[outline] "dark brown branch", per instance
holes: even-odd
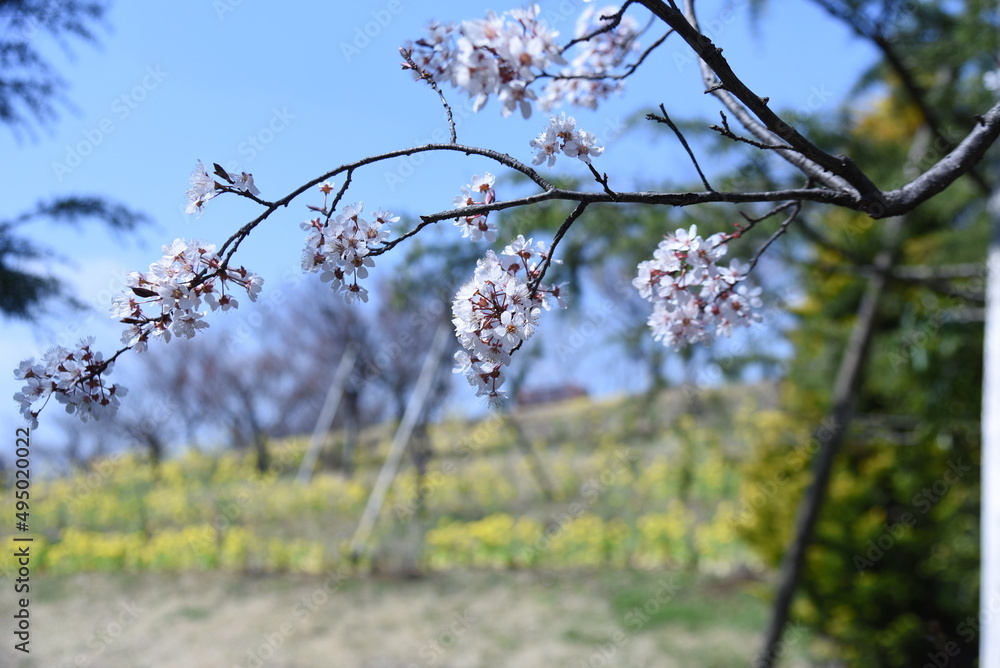
[[[870,200],[880,192],[870,179],[848,158],[843,156],[833,157],[810,142],[791,126],[785,122],[767,106],[766,99],[750,90],[733,71],[719,48],[714,45],[711,40],[693,27],[682,14],[659,0],[638,0],[675,30],[713,71],[726,88],[771,131],[805,156],[826,170],[843,178],[857,190],[863,199]]]
[[[353,168],[347,170],[345,181],[335,197],[330,207],[330,211],[327,215],[327,221],[331,217],[333,213],[337,208],[344,195],[352,182],[354,169]]]
[[[289,205],[295,198],[315,186],[346,171],[382,161],[429,151],[452,151],[487,157],[525,175],[543,189],[542,193],[516,199],[455,209],[421,217],[423,222],[404,238],[410,236],[429,224],[444,219],[490,212],[555,199],[590,203],[613,202],[684,206],[717,202],[740,203],[794,201],[807,201],[834,205],[865,213],[877,219],[905,214],[940,192],[980,161],[987,150],[1000,135],[1000,101],[978,119],[976,127],[954,150],[913,181],[896,190],[876,193],[876,201],[859,197],[856,193],[815,188],[807,188],[754,192],[657,193],[652,192],[598,193],[579,192],[555,188],[533,169],[508,155],[494,150],[456,144],[429,144],[380,154],[342,165],[308,182],[279,200],[269,203],[265,211],[234,234],[222,247],[238,242],[279,208]],[[403,239],[398,239],[375,251],[371,255],[381,254]]]

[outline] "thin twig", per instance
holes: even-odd
[[[613,201],[617,201],[617,194],[609,187],[608,180],[608,175],[599,173],[589,161],[587,164],[590,170],[599,184],[601,184],[605,192],[611,197]]]
[[[609,23],[595,30],[590,33],[572,40],[561,49],[560,53],[564,53],[573,46],[579,43],[585,42],[601,34],[608,32],[617,28],[621,21],[626,10],[635,0],[627,0],[617,12],[613,15],[599,17],[603,20],[609,21]]]
[[[759,223],[789,208],[797,205],[797,202],[789,201],[774,207],[758,217],[752,217],[740,210],[740,214],[749,224],[745,226],[737,225],[738,229],[735,236],[739,237],[753,229]]]
[[[766,144],[737,135],[730,129],[726,115],[720,110],[720,114],[722,121],[722,127],[713,124],[709,129],[719,132],[723,136],[735,141],[745,143],[760,149],[770,150],[797,151],[799,150],[789,145],[782,145]]]
[[[353,168],[349,168],[346,173],[345,181],[335,197],[330,209],[330,214],[328,214],[328,221],[331,214],[336,210],[341,200],[346,193],[347,190],[352,181],[354,169]]]
[[[445,109],[450,131],[451,143],[457,144],[457,133],[452,110],[444,95],[431,74],[417,65],[412,58],[412,51],[401,48],[400,53],[407,63],[402,69],[410,69],[417,73],[419,79],[426,81],[438,95]]]
[[[672,121],[666,111],[665,106],[661,103],[659,107],[663,116],[659,117],[654,114],[647,114],[647,119],[667,124],[677,137],[686,151],[695,167],[700,178],[705,187],[709,191],[714,191],[700,167],[688,143],[682,133]]]
[[[787,232],[789,226],[798,215],[801,209],[801,203],[795,202],[792,207],[793,209],[781,224],[778,230],[773,233],[758,250],[751,259],[746,270],[745,274],[749,274],[754,269],[763,253],[781,236]]]
[[[554,236],[552,244],[549,250],[548,256],[541,265],[535,278],[529,285],[529,293],[533,298],[550,265],[554,256],[556,248],[563,237],[569,229],[582,214],[588,205],[588,202],[580,202],[574,210],[561,225]]]
[[[549,78],[555,80],[623,80],[632,75],[651,53],[658,47],[675,31],[671,28],[664,34],[643,51],[635,62],[624,67],[624,72],[617,74],[551,74],[544,72],[540,73],[536,78]]]

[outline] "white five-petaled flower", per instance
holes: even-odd
[[[190,187],[187,193],[187,198],[188,202],[185,212],[190,215],[191,214],[201,215],[204,203],[218,194],[217,185],[213,178],[209,175],[203,163],[199,160],[191,174],[190,179]]]
[[[461,194],[453,198],[453,205],[457,208],[462,208],[480,204],[490,204],[495,201],[496,195],[493,186],[495,182],[495,178],[493,174],[487,172],[482,175],[474,174],[469,185],[461,187]],[[474,242],[484,239],[491,244],[495,241],[497,231],[495,225],[489,221],[489,212],[457,217],[454,224],[461,229],[463,237],[468,238]]]
[[[625,81],[621,78],[610,78],[616,71],[621,72],[627,58],[640,50],[638,39],[641,29],[639,22],[629,14],[622,15],[617,26],[611,30],[600,30],[607,27],[607,20],[602,17],[612,17],[619,13],[620,7],[612,5],[597,9],[589,6],[577,20],[574,37],[578,39],[591,35],[590,39],[578,43],[574,48],[575,53],[566,67],[561,70],[556,77],[549,80],[539,100],[539,106],[544,112],[559,106],[570,104],[595,109],[600,101],[623,90]]]
[[[604,148],[596,145],[596,139],[595,134],[576,129],[576,120],[572,117],[567,117],[564,112],[559,116],[551,117],[548,126],[535,138],[530,141],[531,147],[535,149],[536,153],[533,159],[533,164],[537,165],[547,161],[547,167],[553,167],[557,154],[562,153],[569,157],[575,157],[586,163],[591,165],[591,158],[599,156],[603,153]]]
[[[563,103],[595,108],[599,101],[623,89],[623,78],[612,75],[624,73],[627,58],[639,51],[640,24],[632,15],[622,14],[613,29],[607,30],[609,20],[620,13],[619,7],[587,8],[576,23],[575,37],[581,40],[566,53],[572,55],[569,62],[557,42],[558,34],[541,19],[538,4],[499,14],[490,11],[484,19],[429,25],[425,37],[399,49],[408,62],[403,67],[413,69],[415,79],[427,76],[438,82],[448,82],[468,94],[477,112],[494,94],[502,101],[501,114],[506,117],[518,111],[527,119],[535,103],[547,111]],[[557,75],[543,80],[547,82],[540,96],[531,86],[544,74]]]
[[[229,175],[232,180],[234,188],[240,191],[249,193],[254,196],[258,196],[260,193],[259,189],[254,185],[253,176],[245,172],[238,173],[240,174],[229,173]]]
[[[224,184],[217,182],[207,171],[203,163],[199,159],[190,177],[190,187],[186,193],[187,199],[186,213],[201,216],[205,202],[223,192],[244,192],[256,197],[261,193],[254,183],[252,174],[241,172],[237,173],[225,171],[219,166],[215,164],[216,172],[227,182]]]

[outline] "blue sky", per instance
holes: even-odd
[[[105,352],[116,350],[119,326],[106,315],[110,299],[120,292],[125,272],[145,269],[160,256],[160,246],[179,236],[220,243],[256,213],[251,203],[223,197],[210,201],[200,219],[183,215],[188,176],[197,159],[253,173],[264,198],[275,199],[334,166],[380,152],[428,142],[447,126],[435,94],[400,69],[397,48],[407,39],[418,39],[428,19],[480,18],[488,7],[500,11],[511,7],[452,1],[421,3],[410,0],[265,3],[251,0],[175,0],[165,3],[121,2],[111,8],[97,48],[74,42],[71,57],[37,36],[70,86],[67,96],[75,107],[35,140],[18,142],[8,133],[0,133],[0,150],[5,158],[2,213],[12,217],[41,199],[70,194],[100,194],[149,214],[155,224],[120,239],[93,225],[80,232],[37,225],[30,234],[66,259],[54,271],[75,283],[77,295],[94,308],[82,314],[56,309],[37,326],[3,323],[1,366],[8,370],[56,342],[70,344],[83,334],[95,334]],[[747,0],[728,2],[699,2],[703,26],[744,79],[776,109],[831,110],[844,100],[860,68],[871,61],[871,52],[804,0],[772,2],[755,32],[750,28]],[[703,94],[698,70],[681,43],[668,41],[628,83],[625,94],[593,110],[569,110],[582,127],[608,139],[598,166],[617,182],[688,181],[690,166],[678,148],[635,133],[613,138],[615,128],[636,111],[664,103],[674,118],[703,117],[708,125],[718,120],[717,102]],[[412,168],[391,162],[358,172],[347,199],[412,215],[444,210],[473,173],[500,170],[485,159],[449,153]],[[303,235],[298,226],[312,200],[307,197],[272,218],[243,245],[238,262],[265,276],[265,294],[297,271]],[[494,148],[530,163],[529,140],[543,128],[547,117],[537,110],[531,118],[501,118],[495,100],[475,115],[457,92],[445,89],[459,114],[459,142]],[[584,2],[540,1],[542,12],[567,36]],[[14,402],[0,402],[0,421],[8,434],[20,423]],[[603,381],[608,389],[628,388],[630,373],[622,367]],[[3,372],[0,388],[9,398],[19,387],[8,371]],[[562,161],[553,170],[583,176],[583,165]],[[121,360],[115,376],[127,377],[128,357]],[[374,270],[392,270],[390,262]]]

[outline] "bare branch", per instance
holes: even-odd
[[[407,63],[402,68],[412,70],[417,74],[418,78],[427,82],[438,95],[445,110],[450,131],[451,144],[457,143],[457,133],[452,110],[445,97],[431,74],[417,65],[412,58],[412,50],[400,48],[400,53]]]
[[[720,110],[720,114],[722,122],[722,126],[712,125],[709,129],[719,132],[722,136],[737,142],[742,142],[763,150],[795,151],[796,149],[786,144],[766,144],[736,135],[730,128],[725,113]]]
[[[714,191],[701,169],[688,143],[683,135],[669,117],[662,102],[659,106],[663,117],[659,117],[651,113],[647,115],[647,119],[667,124],[675,134],[688,154],[696,169],[703,184],[708,191]]]
[[[601,74],[575,75],[542,73],[536,78],[545,78],[569,80],[623,80],[632,75],[653,51],[661,45],[674,31],[670,29],[643,51],[635,62],[625,66],[624,71],[619,74]]]
[[[636,0],[627,0],[614,15],[599,17],[608,21],[608,23],[583,36],[573,39],[561,49],[561,53],[565,53],[569,49],[579,43],[588,41],[599,35],[612,31],[619,26],[626,10]]]
[[[958,178],[967,173],[981,160],[986,152],[1000,135],[1000,100],[991,109],[977,119],[977,125],[955,149],[911,182],[894,191],[884,193],[883,208],[889,213],[881,213],[876,209],[868,213],[876,218],[895,215],[912,210],[928,199],[941,192]]]
[[[611,197],[613,201],[617,201],[617,195],[610,187],[608,181],[608,176],[606,173],[602,174],[596,170],[591,163],[587,163],[590,170],[597,181],[603,188],[605,192]]]
[[[547,257],[540,267],[536,276],[529,285],[529,294],[534,296],[552,261],[557,246],[565,234],[582,214],[588,205],[586,202],[581,202],[560,226],[555,235]]]
[[[892,276],[900,279],[921,281],[932,280],[944,280],[982,277],[987,269],[981,263],[965,263],[959,264],[938,266],[920,265],[896,266],[892,272]]]
[[[790,224],[794,221],[801,211],[801,204],[797,203],[791,203],[791,211],[787,217],[781,223],[778,230],[773,233],[757,251],[751,259],[746,273],[749,274],[756,266],[763,254],[778,238],[787,232]]]
[[[913,73],[905,64],[890,40],[884,33],[879,25],[868,24],[860,12],[850,13],[826,0],[812,0],[832,16],[845,23],[859,36],[868,40],[882,52],[886,62],[898,77],[901,85],[920,112],[926,125],[939,145],[951,150],[953,145],[942,129],[943,125],[937,114],[927,101],[927,93],[917,80]],[[973,169],[967,173],[983,194],[989,195],[991,188],[979,173]]]
[[[766,124],[759,121],[741,104],[739,99],[731,93],[726,84],[717,77],[713,67],[707,62],[702,54],[706,51],[716,52],[717,59],[721,59],[721,52],[706,38],[698,33],[698,25],[692,0],[685,0],[687,21],[674,6],[674,20],[679,20],[687,26],[685,41],[689,43],[702,58],[700,64],[707,91],[712,93],[741,123],[750,132],[762,142],[774,144],[786,138],[779,133],[773,132]],[[811,178],[833,189],[858,192],[856,188],[847,180],[808,156],[794,151],[780,151],[776,151],[781,157]],[[696,36],[706,44],[696,49],[692,43]],[[751,94],[755,98],[757,107],[766,106],[766,102]]]

